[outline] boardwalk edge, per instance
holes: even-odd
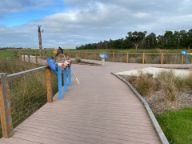
[[[127,85],[131,90],[138,98],[141,101],[145,108],[148,114],[154,128],[162,144],[169,144],[169,143],[166,137],[159,124],[157,120],[156,119],[154,114],[149,106],[149,104],[147,102],[139,93],[130,83],[123,78],[116,74],[112,72],[110,73],[119,79]]]

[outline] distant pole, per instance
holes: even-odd
[[[38,36],[39,46],[40,52],[42,49],[42,33],[43,31],[41,29],[41,25],[38,25]]]

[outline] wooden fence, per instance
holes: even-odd
[[[114,62],[133,63],[152,64],[182,64],[186,63],[186,57],[182,55],[179,53],[168,53],[164,52],[158,53],[140,53],[112,52],[107,52],[108,56],[107,62],[108,61]],[[73,58],[83,59],[100,60],[102,59],[98,55],[102,52],[96,51],[86,51],[66,50],[65,52],[65,56],[66,55]],[[32,55],[36,57],[36,63],[38,63],[38,57],[45,58],[46,58],[49,56],[53,56],[50,51],[48,53],[46,50],[42,50],[41,53],[39,50],[35,51],[26,51],[23,50],[19,52],[19,55],[25,55],[24,60],[25,62],[26,58],[29,62],[30,60],[30,56]],[[190,55],[187,63],[192,63],[192,60]]]
[[[43,72],[45,76],[45,82],[47,97],[47,102],[51,103],[53,100],[52,84],[51,75],[51,71],[45,66],[43,66],[41,67],[16,73],[7,75],[8,74],[2,73],[0,75],[0,113],[1,121],[2,133],[3,137],[7,138],[13,135],[13,125],[12,104],[14,103],[12,100],[12,98],[10,90],[10,86],[9,81],[17,80],[17,79],[25,76],[26,75],[31,74],[31,75],[36,73],[39,72]],[[16,87],[17,89],[17,86]]]
[[[108,57],[107,61],[116,62],[133,63],[151,64],[184,64],[186,61],[186,57],[182,55],[179,53],[125,53],[111,52],[113,53],[108,53]],[[100,60],[99,53],[93,52],[84,52],[86,51],[79,52],[81,51],[75,52],[76,51],[72,52],[66,52],[66,56],[67,55],[74,58],[85,59]],[[190,63],[192,62],[190,57],[189,56]]]

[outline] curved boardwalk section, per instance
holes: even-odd
[[[45,105],[21,124],[16,129],[13,137],[9,139],[1,139],[0,144],[156,144],[160,143],[158,137],[142,104],[126,85],[109,73],[111,72],[139,67],[142,65],[120,65],[119,67],[116,65],[107,64],[106,66],[97,66],[73,65],[73,69],[76,73],[81,83],[80,85],[74,84],[64,96],[64,99],[60,101],[54,101],[53,103]]]

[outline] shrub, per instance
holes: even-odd
[[[158,89],[158,85],[157,85],[155,80],[153,79],[152,75],[146,74],[141,73],[138,77],[129,77],[129,81],[134,85],[141,95],[150,97],[153,91],[157,90]]]
[[[174,73],[172,72],[174,71],[170,71],[168,72],[162,72],[159,74],[158,74],[157,78],[160,83],[160,87],[163,89],[164,95],[165,100],[174,101],[176,97],[176,95],[178,91],[176,84],[176,77]]]

